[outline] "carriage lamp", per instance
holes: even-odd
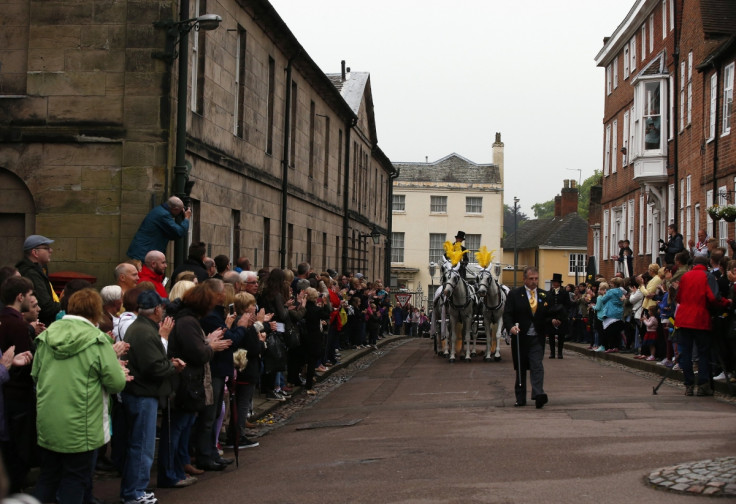
[[[495,278],[498,279],[500,278],[502,267],[501,269],[501,265],[499,262],[495,262],[497,263],[494,263],[493,270]]]

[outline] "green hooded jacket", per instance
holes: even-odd
[[[97,449],[105,443],[108,406],[108,395],[122,391],[126,382],[125,374],[117,358],[110,338],[87,320],[78,316],[66,315],[37,337],[37,350],[33,361],[32,376],[37,385],[37,426],[39,446],[58,453],[79,453]]]

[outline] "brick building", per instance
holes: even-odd
[[[597,65],[605,69],[604,84],[602,190],[591,192],[589,254],[597,259],[597,269],[607,277],[614,273],[619,239],[629,239],[634,253],[635,272],[645,271],[647,265],[660,259],[658,239],[667,239],[667,224],[676,224],[687,243],[702,228],[725,244],[728,236],[734,237],[734,225],[723,221],[714,222],[706,211],[714,204],[733,204],[736,187],[736,142],[732,133],[732,107],[736,50],[736,3],[728,0],[637,0],[611,36],[606,38],[595,59]]]
[[[207,242],[209,255],[248,256],[255,267],[291,267],[306,259],[317,269],[359,270],[374,278],[383,275],[388,245],[374,245],[364,237],[373,231],[388,236],[390,176],[395,169],[378,146],[369,74],[351,74],[348,69],[329,77],[318,68],[267,0],[208,0],[39,2],[28,0],[2,1],[4,42],[0,53],[0,234],[6,244],[0,253],[0,264],[14,263],[21,255],[23,236],[35,232],[55,239],[52,271],[73,270],[94,274],[104,283],[111,281],[113,266],[124,259],[128,244],[145,214],[175,191],[176,163],[178,55],[188,64],[185,157],[188,173],[185,187],[194,208],[189,239]],[[160,22],[198,17],[206,12],[222,16],[221,26],[213,31],[191,30],[186,50],[172,55],[176,40]]]

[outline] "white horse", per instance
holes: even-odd
[[[494,352],[493,360],[497,361],[501,360],[500,351],[500,344],[502,337],[502,320],[507,292],[492,275],[489,266],[480,271],[477,277],[477,295],[482,312],[486,337],[486,350],[484,361],[488,363],[491,359],[491,353]],[[475,353],[475,349],[477,338],[477,331],[473,341],[473,353]],[[496,324],[495,337],[494,341],[492,337],[494,324]]]
[[[430,335],[433,339],[434,345],[434,352],[438,355],[442,355],[442,346],[446,336],[444,332],[446,313],[446,306],[442,294],[442,285],[436,288],[432,302],[432,309],[430,321]]]
[[[470,337],[474,305],[473,301],[474,293],[471,287],[460,275],[459,271],[460,263],[453,268],[450,262],[446,260],[443,265],[442,286],[442,294],[449,317],[449,328],[443,328],[443,354],[449,357],[449,363],[455,363],[456,327],[457,323],[463,323],[463,338],[465,350],[464,360],[470,362]]]

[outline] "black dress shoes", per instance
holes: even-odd
[[[197,467],[202,470],[207,471],[221,471],[225,469],[226,465],[217,463],[218,462],[209,462],[211,463],[198,464]]]
[[[535,399],[535,404],[537,409],[541,409],[548,402],[548,398],[546,394],[538,394]]]
[[[220,457],[215,460],[215,463],[225,466],[232,464],[234,462],[234,458],[226,458]]]
[[[552,353],[549,357],[549,359],[555,359],[555,355],[553,354]]]
[[[517,401],[514,405],[514,407],[522,407],[526,405],[526,402],[524,401]]]

